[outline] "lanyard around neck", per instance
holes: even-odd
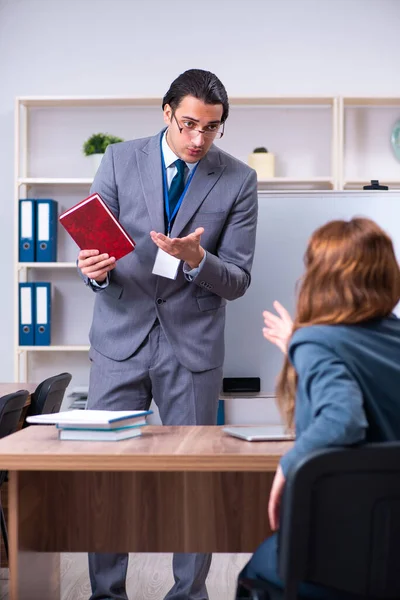
[[[169,238],[171,230],[171,224],[177,213],[182,203],[198,165],[198,162],[192,170],[188,178],[183,191],[171,216],[170,212],[169,197],[167,177],[166,174],[166,170],[163,152],[161,147],[161,155],[163,178],[163,188],[165,208],[166,213],[167,217],[167,234]]]

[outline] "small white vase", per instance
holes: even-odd
[[[96,154],[91,154],[90,157],[92,161],[92,166],[94,176],[95,175],[100,165],[102,159],[104,155],[104,153],[94,153]]]
[[[275,157],[273,153],[269,152],[261,152],[259,153],[254,153],[250,154],[248,158],[248,162],[249,166],[256,170],[258,180],[272,178],[274,177]]]

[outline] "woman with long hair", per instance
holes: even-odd
[[[271,530],[279,529],[279,508],[287,474],[300,458],[317,449],[336,446],[349,446],[362,443],[400,440],[400,321],[392,312],[400,299],[400,271],[390,237],[374,222],[365,218],[354,218],[349,221],[337,220],[327,223],[312,234],[304,257],[305,271],[299,283],[296,312],[293,323],[288,313],[277,301],[273,305],[279,316],[267,311],[263,313],[265,325],[263,332],[265,338],[279,347],[286,356],[277,384],[277,398],[282,416],[288,426],[294,428],[296,438],[293,447],[282,457],[273,482],[268,507]],[[277,571],[277,538],[276,533],[260,546],[239,576],[266,580],[283,587]],[[304,583],[299,591],[309,598],[348,598],[332,590]]]

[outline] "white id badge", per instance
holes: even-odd
[[[158,248],[157,254],[152,272],[153,274],[168,278],[175,280],[177,276],[178,268],[181,261],[177,258],[170,255],[164,251],[162,249]]]

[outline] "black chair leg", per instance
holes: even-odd
[[[1,531],[4,543],[4,544],[7,560],[7,562],[9,557],[8,536],[7,529],[6,525],[5,518],[2,506],[0,505],[0,519]]]
[[[244,580],[239,580],[236,592],[235,600],[271,600],[271,597],[269,593],[268,589],[263,589],[263,584],[258,581],[243,579]]]
[[[237,587],[236,593],[235,600],[250,600],[251,598],[249,590],[245,588],[239,583]]]

